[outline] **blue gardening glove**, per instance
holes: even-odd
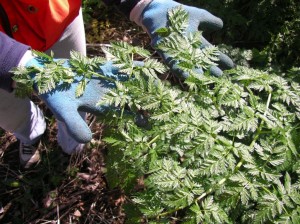
[[[156,30],[163,27],[167,27],[167,20],[168,22],[167,14],[169,10],[180,5],[182,6],[184,10],[188,12],[189,16],[189,25],[187,28],[187,32],[193,32],[198,31],[198,27],[201,30],[217,30],[222,28],[223,24],[222,20],[205,10],[194,7],[186,6],[171,0],[154,0],[146,6],[141,15],[141,21],[142,25],[146,30],[150,36],[152,41],[151,43],[153,47],[160,41],[161,37],[155,33]],[[219,76],[223,73],[221,69],[229,69],[235,66],[232,61],[228,56],[220,52],[219,57],[218,66],[212,66],[210,70],[211,74],[215,76]],[[176,61],[172,60],[168,55],[163,52],[158,52],[166,63],[174,73],[180,77],[186,78],[187,74],[177,68]],[[203,37],[200,48],[206,47],[212,45]]]
[[[89,142],[92,138],[92,133],[85,121],[80,115],[78,111],[93,113],[91,114],[100,115],[111,109],[106,106],[97,106],[97,104],[108,90],[115,87],[115,82],[109,80],[97,77],[93,77],[88,83],[82,96],[76,98],[76,88],[79,82],[79,78],[68,86],[68,88],[62,85],[57,85],[56,88],[49,92],[42,94],[37,93],[40,99],[45,102],[45,103],[57,119],[65,123],[69,134],[77,141],[81,143]],[[111,62],[108,62],[100,67],[99,73],[114,80],[121,80],[125,78],[123,74],[118,74],[118,69],[113,66]],[[32,59],[25,66],[43,67],[43,63],[37,59]],[[67,59],[63,66],[66,67],[70,67]],[[35,75],[33,74],[33,80]]]

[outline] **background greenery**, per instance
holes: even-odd
[[[223,43],[231,46],[235,48],[247,49],[252,51],[252,55],[251,66],[270,66],[279,67],[285,70],[293,66],[297,67],[300,63],[300,55],[298,52],[300,48],[300,3],[296,0],[250,0],[252,1],[243,0],[178,0],[178,2],[206,9],[223,20],[224,24],[223,29],[212,34],[208,34],[208,38],[211,42],[216,44]],[[83,3],[86,23],[89,23],[91,16],[100,11],[106,13],[111,13],[111,11],[107,11],[102,3],[96,0],[85,0]]]
[[[222,41],[224,43],[232,46],[241,48],[252,49],[254,54],[253,64],[265,66],[267,62],[273,66],[277,64],[284,69],[293,66],[299,66],[300,60],[300,56],[298,52],[300,48],[300,5],[298,1],[294,0],[253,0],[249,1],[243,0],[198,0],[194,1],[188,0],[181,0],[180,2],[206,9],[223,20],[225,26],[222,30],[217,32],[218,41]]]

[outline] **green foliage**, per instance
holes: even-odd
[[[62,89],[69,88],[70,84],[74,82],[74,80],[78,80],[78,84],[76,92],[76,96],[79,97],[83,94],[86,84],[88,83],[92,76],[96,76],[106,78],[102,75],[94,71],[99,70],[99,66],[103,64],[106,60],[100,57],[88,58],[84,56],[77,52],[71,52],[71,56],[70,60],[62,59],[54,59],[53,55],[49,56],[45,53],[34,51],[36,58],[35,58],[42,66],[33,66],[18,68],[13,70],[14,75],[13,79],[17,82],[16,91],[17,96],[23,97],[33,92],[35,88],[40,94],[49,92],[55,88],[59,84],[61,85]]]
[[[110,47],[103,48],[103,49],[107,56],[113,61],[114,65],[120,68],[120,73],[124,73],[130,76],[139,76],[143,74],[147,76],[157,78],[157,73],[163,73],[166,71],[166,67],[160,63],[156,60],[151,58],[151,53],[147,50],[143,48],[137,46],[133,46],[125,42],[112,42]],[[137,57],[140,61],[134,61]]]
[[[205,9],[222,19],[224,23],[224,28],[214,33],[214,38],[210,39],[210,35],[205,36],[212,42],[224,43],[238,48],[255,49],[253,56],[252,65],[264,67],[268,65],[276,66],[285,70],[293,66],[299,67],[300,61],[298,50],[299,49],[300,27],[299,19],[300,5],[297,0],[273,1],[275,0],[257,0],[253,1],[237,0],[228,0],[224,1],[218,0],[179,0],[180,3],[191,5]]]
[[[107,179],[110,187],[121,187],[128,197],[128,203],[125,208],[129,223],[168,223],[172,222],[185,223],[299,223],[300,203],[299,123],[300,101],[299,68],[293,68],[286,74],[278,74],[241,66],[225,72],[222,77],[212,77],[206,70],[216,62],[216,48],[199,49],[201,33],[182,34],[188,15],[179,6],[168,14],[172,25],[171,29],[161,29],[157,32],[165,38],[157,47],[164,50],[178,61],[180,68],[190,75],[181,86],[172,85],[169,81],[158,79],[156,74],[165,72],[166,68],[156,60],[151,59],[150,53],[138,47],[134,47],[125,43],[113,43],[111,48],[106,50],[116,65],[131,78],[124,82],[116,82],[116,89],[107,93],[101,103],[120,107],[122,112],[129,108],[136,115],[142,114],[148,121],[146,125],[137,125],[138,118],[126,113],[107,114],[107,127],[104,139],[108,146],[107,165]],[[135,57],[143,58],[144,65],[133,61]],[[77,62],[77,72],[85,63],[90,64],[89,60],[84,63]],[[201,74],[194,72],[201,67],[205,72]],[[59,66],[59,63],[52,61],[51,65]],[[81,61],[86,59],[76,57]],[[95,68],[88,66],[87,70]],[[78,74],[85,76],[83,72]]]
[[[91,18],[93,17],[93,13],[94,13],[99,10],[104,11],[103,9],[104,7],[104,3],[102,1],[94,0],[83,0],[82,3],[82,8],[83,18],[85,22],[86,23],[90,22]]]
[[[297,17],[290,20],[284,22],[280,28],[278,33],[272,33],[271,41],[268,46],[264,49],[264,53],[268,56],[269,63],[274,64],[278,63],[285,69],[287,69],[289,65],[299,66],[300,62],[300,57],[297,51],[300,47],[300,40],[299,42],[300,35],[300,31],[299,6],[297,11],[298,15]]]
[[[180,33],[180,26],[172,29],[160,29],[158,33],[166,37],[157,48],[167,50],[169,55],[175,58],[190,75],[185,82],[188,91],[155,78],[140,76],[119,85],[117,89],[106,95],[105,102],[128,107],[135,112],[142,111],[149,121],[146,128],[139,128],[131,117],[125,118],[112,123],[105,140],[108,144],[108,180],[114,179],[112,187],[119,186],[132,198],[131,205],[141,212],[128,213],[129,220],[142,220],[152,223],[166,223],[175,220],[185,223],[255,223],[276,222],[297,223],[299,210],[298,166],[299,152],[299,127],[300,91],[299,84],[293,80],[299,73],[299,69],[293,69],[288,75],[271,73],[240,66],[225,73],[223,77],[215,78],[206,73],[200,75],[193,72],[207,60],[207,68],[214,63],[214,51],[196,63],[192,52],[196,52],[197,41],[187,41]],[[137,192],[135,188],[138,179],[144,179],[143,189]],[[181,16],[183,12],[177,9],[168,15]],[[184,26],[185,16],[176,20]],[[199,35],[189,35],[197,39]],[[187,48],[188,54],[182,50]]]
[[[224,1],[220,0],[178,0],[178,2],[202,8],[212,13],[223,20],[224,26],[222,29],[215,32],[213,36],[208,33],[205,37],[214,44],[219,43],[223,43],[235,47],[249,49],[253,50],[252,66],[257,66],[264,67],[267,65],[277,66],[286,70],[293,66],[299,67],[300,59],[298,54],[300,33],[300,24],[299,19],[300,5],[297,0],[283,0],[285,1],[263,0],[248,1],[242,0],[228,0]],[[114,11],[108,11],[101,1],[93,0],[84,0],[82,5],[85,20],[87,25],[91,17],[96,13],[100,11],[104,14],[106,19],[110,14],[114,14]]]

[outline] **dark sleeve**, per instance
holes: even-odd
[[[0,88],[4,89],[8,91],[12,91],[12,74],[9,72],[12,68],[17,67],[21,59],[25,53],[30,47],[21,43],[18,42],[8,36],[2,32],[0,32],[0,84]]]
[[[131,11],[140,0],[103,0],[103,2],[107,5],[114,5],[129,18],[130,13]]]

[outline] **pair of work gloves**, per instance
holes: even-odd
[[[87,85],[84,94],[80,97],[75,97],[75,91],[77,84],[76,80],[70,87],[71,88],[60,90],[62,89],[57,88],[47,93],[41,94],[39,96],[53,113],[56,118],[57,119],[65,123],[70,135],[79,142],[84,143],[89,142],[92,138],[92,134],[88,126],[79,113],[79,111],[88,112],[97,115],[103,114],[108,109],[104,106],[97,106],[98,103],[109,88],[113,88],[114,85],[106,80],[102,80],[99,78],[92,78],[90,82]],[[141,15],[141,24],[150,36],[152,41],[152,46],[154,46],[160,41],[160,37],[155,32],[158,28],[167,27],[167,14],[170,9],[180,5],[189,13],[189,24],[187,28],[187,32],[196,32],[198,29],[203,30],[216,30],[222,28],[223,24],[221,19],[216,17],[207,11],[202,9],[183,5],[171,0],[153,0],[144,10]],[[222,73],[222,69],[228,69],[233,67],[233,62],[229,57],[221,53],[220,52],[218,65],[211,68],[211,74],[219,77]],[[99,71],[103,75],[118,80],[118,69],[110,62],[108,62],[102,66],[100,66]],[[180,77],[185,77],[184,72],[177,68],[175,61],[163,52],[159,52],[159,53],[166,64],[172,72]],[[26,66],[35,66],[39,67],[44,66],[38,59],[33,59],[28,62]],[[203,38],[201,46],[198,48],[204,48],[211,44]]]

